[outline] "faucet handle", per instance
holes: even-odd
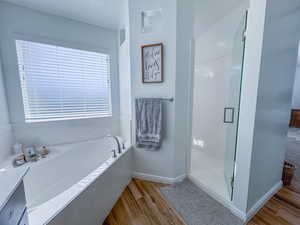
[[[110,151],[113,153],[113,158],[117,158],[116,150],[114,149]]]
[[[126,149],[125,142],[122,142],[122,148],[124,151],[125,147]]]

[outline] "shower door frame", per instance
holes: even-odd
[[[243,47],[243,51],[241,61],[241,75],[240,73],[241,78],[240,83],[239,92],[238,109],[236,113],[237,119],[236,123],[235,142],[234,154],[233,163],[233,167],[231,183],[231,187],[230,200],[233,201],[234,185],[235,178],[236,172],[236,162],[237,150],[237,146],[239,130],[239,119],[241,102],[242,86],[243,82],[244,66],[245,55],[246,39],[247,24],[248,18],[248,11],[247,9],[244,15],[244,24],[242,42]],[[224,168],[225,170],[227,169],[225,168]]]
[[[188,88],[189,89],[188,104],[189,105],[187,118],[188,124],[188,138],[189,136],[188,148],[186,156],[186,177],[191,178],[191,161],[192,143],[193,139],[192,134],[193,103],[194,99],[194,87],[193,83],[195,74],[194,68],[195,62],[195,40],[194,38],[190,40],[190,47],[189,64],[190,66]],[[214,194],[212,194],[214,198],[221,202],[227,206],[232,204],[234,196],[234,187],[236,171],[236,159],[238,148],[237,142],[238,142],[239,127],[240,125],[239,121],[239,117],[241,101],[242,85],[243,81],[245,53],[246,49],[246,36],[248,21],[248,16],[249,10],[247,9],[244,14],[245,18],[245,25],[243,41],[243,55],[242,60],[241,77],[240,88],[239,109],[237,113],[237,128],[235,146],[235,151],[233,164],[234,164],[233,176],[232,187],[232,192],[230,197],[230,201],[228,201],[224,198],[220,199],[219,197]],[[205,187],[202,187],[209,193],[213,193]]]

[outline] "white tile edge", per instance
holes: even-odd
[[[187,177],[185,176],[187,175],[183,174],[179,176],[174,178],[158,176],[156,175],[149,174],[137,172],[133,172],[132,175],[133,178],[135,178],[149,181],[161,183],[168,184],[173,184],[178,183],[182,181]]]
[[[257,201],[247,213],[245,217],[245,222],[247,222],[251,220],[258,212],[261,208],[263,208],[266,203],[283,187],[283,185],[282,181],[281,181],[276,184],[263,196]]]

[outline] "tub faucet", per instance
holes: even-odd
[[[121,144],[117,136],[109,135],[106,137],[111,137],[112,138],[116,141],[118,148],[118,152],[119,154],[122,153],[122,149]]]

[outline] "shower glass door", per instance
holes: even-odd
[[[204,32],[194,32],[194,59],[193,100],[192,135],[190,176],[191,180],[200,185],[205,187],[217,195],[229,201],[232,199],[235,158],[240,99],[242,77],[244,48],[244,34],[246,23],[246,7],[241,7],[231,11],[223,18],[217,22]],[[201,20],[195,20],[195,27],[202,25]]]
[[[225,140],[226,144],[224,164],[224,173],[226,185],[229,193],[230,198],[232,199],[233,186],[235,169],[235,162],[236,148],[238,129],[239,110],[240,104],[241,85],[242,81],[243,68],[243,64],[245,44],[245,34],[247,18],[247,12],[242,19],[239,26],[234,38],[232,49],[232,63],[229,75],[228,95],[227,102],[224,108],[224,124],[226,127],[226,136]]]

